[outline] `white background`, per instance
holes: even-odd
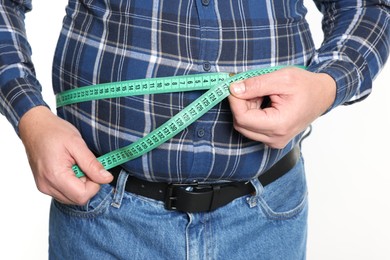
[[[304,151],[309,189],[310,206],[308,242],[308,259],[323,260],[370,259],[390,259],[390,186],[389,163],[390,132],[389,119],[390,113],[389,96],[390,66],[388,63],[374,83],[374,92],[364,101],[350,106],[337,108],[314,123],[312,136],[304,142]],[[0,222],[0,236],[2,240],[0,248],[0,259],[47,259],[48,213],[50,198],[37,190],[25,155],[23,146],[5,117],[0,116],[0,150],[1,180],[0,199],[1,203]],[[54,97],[51,91],[51,64],[54,49],[64,13],[66,0],[49,1],[34,1],[34,11],[27,15],[27,30],[33,50],[33,55],[38,77],[44,87],[43,95],[54,110]],[[306,0],[309,11],[308,19],[318,46],[322,38],[320,23],[321,16],[310,0]]]

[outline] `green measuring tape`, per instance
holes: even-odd
[[[57,107],[82,102],[107,98],[112,98],[136,95],[153,94],[184,91],[202,90],[207,89],[209,90],[206,92],[162,125],[137,141],[131,144],[108,153],[97,158],[106,170],[110,169],[141,156],[162,144],[179,133],[224,99],[230,95],[229,87],[232,83],[253,77],[276,71],[285,66],[276,66],[267,68],[251,70],[237,74],[233,76],[228,73],[209,73],[193,75],[156,78],[151,79],[133,80],[114,83],[107,83],[79,88],[65,91],[56,95]],[[85,176],[78,166],[74,165],[72,168],[77,177]]]

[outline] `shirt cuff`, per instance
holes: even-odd
[[[10,81],[0,88],[0,112],[5,115],[5,116],[14,128],[17,134],[19,134],[18,125],[19,127],[19,122],[23,115],[32,108],[38,106],[44,106],[49,107],[43,99],[41,92],[40,93],[41,88],[40,83],[34,78],[36,77],[28,76],[23,78],[17,78]]]
[[[307,68],[308,71],[319,73],[326,73],[334,79],[336,83],[336,96],[334,102],[328,111],[340,105],[348,105],[362,100],[368,96],[371,92],[372,78],[364,60],[362,56],[356,54],[356,52],[352,51],[354,53],[348,53],[346,52],[342,54],[338,53],[320,54],[316,54],[312,61]],[[350,59],[348,54],[353,54],[354,60]]]

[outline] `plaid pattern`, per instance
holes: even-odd
[[[133,79],[212,72],[216,71],[239,72],[260,67],[279,65],[307,65],[310,71],[327,72],[336,79],[338,88],[335,106],[354,102],[365,97],[370,93],[372,80],[382,67],[388,55],[390,46],[389,1],[365,1],[359,0],[315,1],[324,16],[325,41],[319,50],[315,50],[305,18],[306,10],[301,1],[269,0],[262,1],[182,0],[167,1],[157,0],[69,0],[62,30],[54,58],[53,71],[54,92],[58,92],[87,85]],[[277,161],[299,141],[299,135],[284,149],[276,150],[247,139],[233,130],[231,113],[227,101],[215,107],[177,136],[146,155],[123,165],[132,174],[145,179],[156,181],[188,182],[192,181],[245,180],[258,176]],[[132,143],[159,126],[198,97],[201,92],[182,92],[101,100],[71,105],[58,109],[58,115],[73,123],[81,132],[88,145],[96,154],[100,155]],[[30,107],[44,103],[40,95],[40,85],[35,79],[28,45],[22,28],[23,11],[30,9],[30,1],[1,0],[0,13],[0,87],[0,109],[17,129],[18,120]]]

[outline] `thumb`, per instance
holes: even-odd
[[[245,80],[233,83],[230,86],[230,93],[234,96],[240,99],[246,99],[246,100],[264,96],[269,95],[263,87],[261,86],[264,86],[263,80],[261,75],[260,77],[249,78]]]
[[[239,81],[241,82],[236,82],[231,84],[230,87],[230,93],[236,97],[239,98],[241,97],[241,99],[243,95],[245,95],[246,90],[246,86],[244,82],[245,81]]]
[[[99,162],[93,153],[86,147],[79,149],[74,154],[74,158],[77,164],[87,177],[92,181],[96,183],[102,184],[109,183],[112,181],[113,177],[110,172],[104,169],[103,165]]]
[[[271,73],[261,75],[245,79],[246,80],[235,82],[230,85],[230,93],[234,96],[241,99],[246,99],[246,100],[255,98],[268,96],[281,93],[285,91],[283,87],[286,83],[286,74],[290,69],[280,69],[282,70],[275,71]]]

